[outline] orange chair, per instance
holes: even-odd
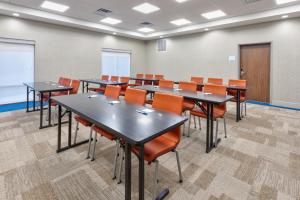
[[[223,85],[223,79],[221,78],[208,78],[208,83],[218,85]]]
[[[225,114],[227,110],[226,109],[226,103],[219,105],[215,105],[213,110],[213,114],[214,122],[215,120],[217,125],[216,128],[216,140],[217,142],[218,130],[218,119],[223,118],[224,122],[224,128],[225,138],[227,137],[226,124]],[[207,93],[223,95],[226,95],[226,87],[221,85],[216,85],[210,84],[212,85],[205,85],[204,88],[204,92]],[[190,117],[193,116],[194,116],[201,118],[207,118],[206,114],[199,108],[194,108],[190,113]],[[190,135],[190,120],[189,123],[188,138]],[[207,108],[207,105],[204,103],[202,104],[204,108]]]
[[[147,79],[153,79],[154,75],[152,74],[146,74],[145,77]],[[152,85],[153,81],[151,81],[147,80],[149,81],[145,80],[144,83],[144,85]]]
[[[178,166],[179,178],[179,182],[182,182],[182,177],[180,163],[179,159],[179,155],[176,148],[180,142],[181,136],[181,129],[182,128],[178,127],[160,136],[155,138],[144,145],[144,160],[148,162],[149,164],[153,162],[155,163],[155,167],[154,182],[155,183],[153,195],[156,196],[156,192],[158,180],[158,166],[159,162],[158,162],[157,158],[163,155],[172,151],[176,153],[177,162]],[[155,109],[173,113],[179,115],[182,113],[183,98],[182,96],[178,96],[171,94],[159,93],[154,94],[153,108]],[[139,146],[135,146],[132,148],[132,152],[139,156]],[[119,178],[121,177],[122,163],[123,159],[122,158],[119,174]]]
[[[144,90],[137,89],[133,88],[127,88],[125,94],[124,100],[128,103],[136,104],[140,105],[144,105],[146,101],[146,96],[147,92]]]
[[[111,76],[111,81],[118,82],[119,80],[119,76]]]
[[[154,78],[158,80],[160,80],[164,79],[164,75],[155,75]],[[154,85],[159,85],[159,81],[154,81]]]
[[[141,80],[135,80],[135,84],[134,82],[133,86],[139,86],[143,85],[143,81]],[[142,78],[145,76],[142,74],[136,74],[136,78]]]
[[[231,86],[238,86],[246,88],[247,86],[247,81],[245,80],[231,80],[233,79],[229,80],[228,85]],[[244,107],[245,115],[245,117],[247,113],[245,112],[247,111],[246,104],[246,93],[245,91],[241,91],[240,94],[240,101],[242,105],[241,114],[242,117],[243,115],[243,107]],[[228,94],[234,96],[235,98],[231,101],[236,102],[237,100],[237,91],[235,90],[227,90],[227,92]],[[244,103],[244,106],[243,105]]]
[[[90,89],[89,87],[89,91],[97,92],[100,93],[104,93],[105,89],[105,86],[101,85],[99,86],[101,87],[95,88],[91,87]],[[103,75],[99,78],[104,81],[108,81],[109,80],[109,76],[107,75]]]
[[[202,77],[191,77],[191,81],[194,82],[196,82],[198,84],[203,84],[204,80],[204,78]],[[202,91],[202,87],[199,87],[198,85],[197,90],[198,91]]]
[[[160,80],[159,83],[159,87],[164,88],[166,88],[173,89],[174,85],[174,81],[170,80]]]
[[[125,94],[125,92],[127,88],[129,85],[130,78],[128,77],[121,77],[120,80],[120,82],[125,83],[127,84],[121,85],[121,91],[120,95],[124,96]]]
[[[159,81],[159,87],[163,88],[172,89],[173,89],[174,85],[174,82],[170,80],[163,80],[163,79]],[[150,99],[149,99],[145,102],[148,104],[152,104],[153,100],[152,97],[152,93]]]
[[[80,84],[80,80],[72,80],[71,84],[72,90],[68,92],[70,93],[68,94],[77,94],[79,89]]]

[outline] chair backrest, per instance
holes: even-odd
[[[153,79],[153,76],[155,75],[151,74],[145,74],[145,78],[148,79]]]
[[[174,86],[174,82],[170,80],[159,80],[159,87],[166,88],[174,89],[173,88]]]
[[[142,85],[143,83],[143,81],[141,80],[135,80],[135,84],[138,85]],[[143,78],[144,76],[144,74],[136,74],[136,78]]]
[[[187,91],[196,92],[197,90],[197,83],[195,82],[188,82],[183,81],[179,82],[179,89],[181,89]]]
[[[146,96],[147,92],[144,90],[137,89],[133,88],[127,88],[125,94],[125,100],[126,102],[140,105],[144,105],[146,101]]]
[[[130,79],[129,77],[121,77],[120,80],[120,82],[124,83],[128,83]]]
[[[107,75],[102,75],[101,78],[101,80],[108,81],[109,80],[109,76]]]
[[[159,80],[164,79],[164,75],[155,75],[154,78]]]
[[[118,86],[108,85],[107,84],[104,95],[107,97],[115,99],[118,99],[120,95],[121,87]]]
[[[116,83],[119,79],[119,76],[111,76],[111,81],[116,81]]]
[[[155,93],[153,101],[152,107],[156,109],[174,113],[178,115],[180,115],[182,114],[183,106],[183,102],[184,98],[181,96],[177,96],[172,94],[160,93]],[[166,137],[176,143],[176,145],[180,142],[181,134],[181,127],[178,127],[172,130],[167,133],[163,134],[164,137]]]
[[[228,85],[231,86],[237,86],[246,87],[246,85],[247,81],[245,80],[235,80],[231,79],[230,81],[229,79]]]
[[[69,93],[70,94],[77,94],[79,89],[80,84],[80,80],[72,80],[72,81],[71,85],[72,89]]]
[[[144,74],[136,74],[136,78],[143,78],[144,76]]]
[[[203,92],[208,93],[223,95],[227,95],[226,94],[227,91],[226,86],[220,85],[210,84],[206,84],[205,86],[204,84]],[[226,111],[226,103],[223,104],[215,106],[214,107],[221,109],[225,111]]]
[[[202,77],[191,77],[191,81],[194,82],[196,82],[198,84],[203,84],[204,78]]]
[[[208,84],[204,85],[204,87],[203,92],[207,93],[218,94],[222,95],[226,95],[226,87],[222,85]]]
[[[223,79],[221,78],[208,78],[208,83],[213,84],[219,85],[223,85]]]

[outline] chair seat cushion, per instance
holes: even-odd
[[[144,144],[144,160],[151,162],[160,156],[171,151],[176,148],[177,144],[173,141],[162,135]],[[139,153],[139,146],[134,146],[132,149],[132,150],[138,157]]]
[[[93,130],[100,134],[101,136],[105,137],[110,140],[115,140],[116,138],[116,136],[106,131],[99,127],[95,126],[94,128],[93,126]]]
[[[194,109],[190,111],[191,115],[197,116],[202,118],[206,118],[207,117],[205,113],[200,109],[202,108],[194,108]],[[221,109],[215,108],[214,109],[213,113],[214,119],[219,118],[223,118],[225,114],[225,111]]]
[[[194,101],[190,100],[184,100],[183,105],[183,110],[192,110],[195,106],[195,105]]]
[[[75,115],[75,120],[81,124],[85,126],[92,126],[92,123],[88,121],[77,115],[76,117]]]

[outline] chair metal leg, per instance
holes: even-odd
[[[154,161],[155,165],[154,179],[153,192],[153,200],[155,200],[157,196],[158,181],[158,169],[159,161],[157,160]]]
[[[174,151],[176,155],[178,169],[179,175],[179,181],[181,184],[183,180],[181,171],[181,167],[179,157],[178,151],[175,149]]]
[[[121,178],[122,174],[122,171],[124,159],[124,150],[122,147],[121,152],[120,158],[122,160],[119,162],[121,162],[119,167],[118,178],[118,183],[119,185],[122,181],[122,176]]]
[[[95,151],[96,147],[97,137],[98,134],[95,130],[94,143],[92,157],[91,161],[94,161],[95,159]]]
[[[112,180],[116,179],[117,164],[119,155],[119,150],[120,146],[118,138],[116,141],[116,151],[114,161],[113,177],[112,179],[114,179]]]
[[[77,137],[79,126],[79,122],[76,122],[76,127],[74,137],[74,144],[76,144]]]
[[[202,129],[201,124],[201,119],[202,118],[198,117],[199,123],[199,130],[201,130]]]
[[[219,122],[218,124],[218,119],[216,119],[216,127],[215,140],[215,147],[217,147],[218,139],[218,128]]]
[[[90,158],[90,154],[92,139],[92,133],[93,131],[92,127],[93,129],[93,125],[90,129],[90,133],[89,142],[88,151],[86,159],[89,159]]]
[[[241,117],[243,118],[244,117],[243,114],[243,102],[241,102]]]
[[[227,131],[226,124],[226,120],[225,116],[223,117],[224,123],[224,128],[225,138],[227,138]]]
[[[190,137],[190,133],[191,119],[191,113],[189,116],[188,131],[187,137]]]
[[[244,106],[245,110],[245,116],[247,116],[247,106],[245,105],[247,105],[246,101],[244,102],[245,106],[244,104],[245,108]]]
[[[196,116],[194,114],[193,118],[194,116],[194,128],[197,129],[196,122]],[[190,114],[190,116],[191,116],[191,115]]]

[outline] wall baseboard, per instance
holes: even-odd
[[[300,105],[299,107],[295,107],[295,103],[294,105],[293,103],[292,106],[290,106],[291,104],[285,104],[287,103],[279,105],[277,102],[277,104],[273,104],[262,102],[251,100],[247,100],[247,103],[259,105],[273,107],[285,109],[296,110],[296,111],[300,111]]]
[[[289,102],[277,100],[272,100],[272,104],[274,105],[286,107],[291,108],[300,109],[300,102]]]

